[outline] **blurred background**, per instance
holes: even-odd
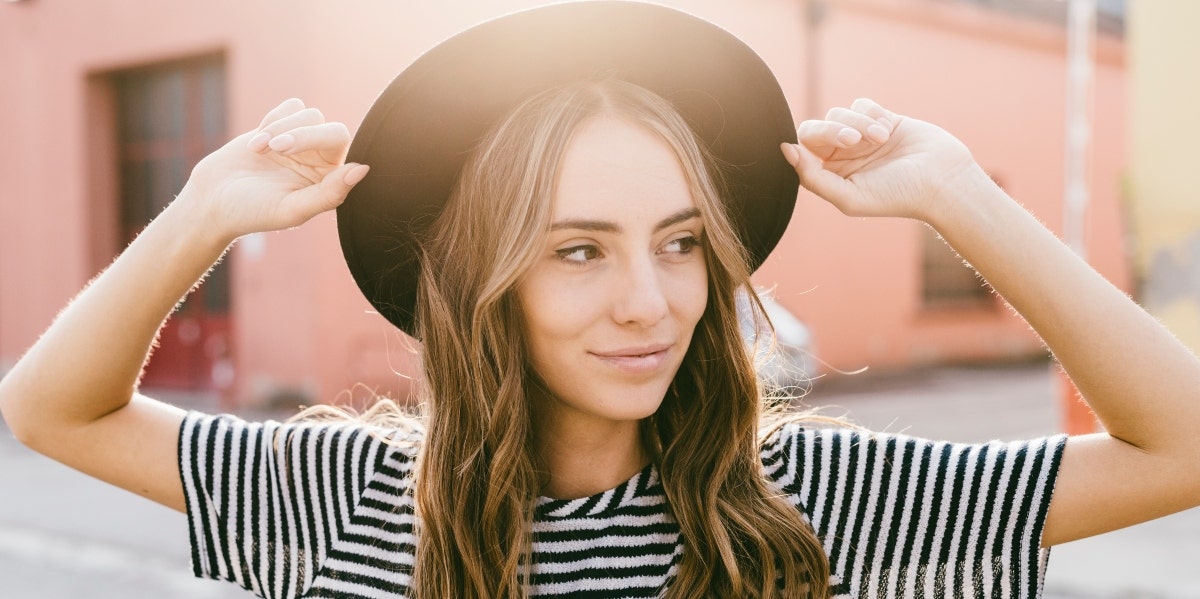
[[[1193,185],[1200,107],[1200,3],[1189,0],[664,0],[739,35],[773,67],[798,121],[867,96],[902,114],[937,123],[962,139],[993,178],[1193,348],[1200,347],[1200,202]],[[520,0],[259,1],[4,0],[0,10],[0,376],[16,361],[66,302],[175,196],[197,159],[256,124],[266,110],[293,95],[355,129],[378,92],[419,53],[473,23],[539,3]],[[928,227],[911,221],[852,219],[802,191],[788,233],[754,280],[770,297],[789,365],[771,367],[779,387],[812,386],[809,403],[842,406],[866,426],[965,441],[1089,430],[1094,425],[1049,361],[1039,340]],[[146,374],[144,390],[192,408],[285,416],[301,404],[361,402],[377,394],[408,396],[415,344],[370,309],[344,267],[332,214],[296,230],[245,237],[171,319]],[[237,597],[243,592],[188,580],[184,518],[118,492],[29,454],[0,426],[0,597]],[[1200,516],[1190,512],[1174,519],[1054,550],[1047,587],[1055,596],[1200,597],[1200,575],[1181,566],[1200,557]]]

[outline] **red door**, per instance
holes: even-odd
[[[113,78],[117,98],[123,238],[130,240],[172,200],[182,187],[194,163],[226,141],[224,60],[219,56],[167,64],[115,74]],[[161,333],[158,345],[142,379],[145,386],[193,390],[228,391],[233,381],[229,287],[229,261],[228,257],[179,307]]]

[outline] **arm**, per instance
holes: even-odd
[[[319,213],[336,207],[366,172],[366,166],[342,164],[350,133],[339,123],[325,123],[321,114],[291,99],[267,114],[259,128],[235,139],[200,162],[180,194],[111,265],[79,294],[0,383],[0,411],[17,438],[32,448],[73,468],[182,511],[184,506],[176,449],[183,411],[137,394],[139,376],[161,325],[172,310],[236,238],[247,233],[297,226]]]
[[[1092,269],[990,180],[961,143],[935,126],[889,112],[870,101],[859,100],[849,109],[835,109],[822,121],[806,121],[799,130],[803,148],[785,145],[783,151],[800,175],[803,185],[848,214],[915,218],[932,225],[1027,320],[1059,360],[1108,432],[1068,440],[1043,534],[1043,544],[1051,545],[1106,532],[1200,505],[1200,398],[1200,361],[1155,320]]]

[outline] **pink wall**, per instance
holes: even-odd
[[[1061,230],[1063,172],[1065,37],[1060,28],[946,3],[882,1],[836,2],[820,28],[819,94],[824,105],[846,104],[858,97],[871,97],[897,112],[939,124],[966,142],[984,167],[1053,230]],[[777,298],[813,327],[819,356],[838,369],[891,368],[948,361],[1001,359],[1042,354],[1040,345],[1024,323],[999,304],[990,310],[923,310],[919,282],[921,224],[906,221],[849,219],[810,194],[803,194],[783,245],[756,279],[764,285],[778,284]],[[1124,63],[1119,49],[1109,40],[1103,44],[1096,85],[1096,123],[1090,223],[1090,258],[1104,274],[1124,288],[1130,286],[1117,189],[1124,162]]]
[[[217,51],[227,56],[229,135],[254,127],[264,110],[294,95],[354,128],[379,90],[419,52],[472,23],[534,2],[466,0],[432,11],[428,3],[375,0],[356,3],[291,2],[284,12],[276,4],[214,0],[198,4],[119,0],[40,0],[0,6],[0,113],[0,179],[6,183],[0,201],[0,371],[18,357],[67,301],[106,260],[115,244],[112,125],[104,119],[108,72]],[[819,95],[824,105],[869,95],[900,111],[943,124],[969,143],[983,163],[1044,220],[1056,226],[1061,182],[1063,43],[1055,27],[1002,18],[940,2],[881,0],[834,3],[820,31]],[[1036,341],[1005,309],[969,314],[924,314],[917,309],[918,224],[849,219],[805,194],[779,251],[755,278],[763,285],[777,285],[780,300],[813,326],[821,357],[839,368],[889,367],[951,359],[1008,357],[1037,351]],[[411,364],[410,342],[373,314],[352,283],[342,261],[331,214],[294,231],[258,235],[235,246],[234,309],[239,397],[255,402],[280,389],[297,390],[321,401],[342,397],[358,383],[369,389],[403,390]],[[777,73],[798,117],[807,113],[803,4],[796,1],[669,1],[725,26],[758,50]],[[1093,232],[1100,242],[1092,256],[1106,274],[1127,282],[1115,184],[1123,165],[1124,71],[1120,58],[1102,63],[1098,87]]]

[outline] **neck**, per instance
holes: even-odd
[[[554,417],[538,419],[536,440],[537,450],[548,475],[542,494],[557,499],[572,499],[590,496],[613,488],[633,477],[650,462],[650,457],[642,443],[638,421],[600,421],[584,418],[564,418],[561,413]]]

